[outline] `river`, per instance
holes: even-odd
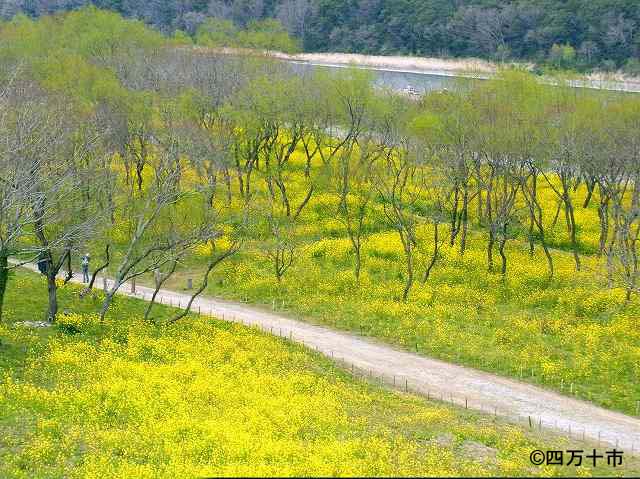
[[[464,76],[454,73],[446,73],[408,71],[378,67],[358,65],[354,67],[371,71],[373,75],[375,84],[395,90],[418,94],[430,91],[447,89],[451,90],[466,87],[476,81],[482,81],[489,77],[485,74],[474,76]],[[631,93],[640,93],[640,83],[631,81],[576,79],[569,82],[572,87]],[[318,69],[334,70],[353,67],[352,65],[343,64],[319,63],[291,60],[283,60],[292,65],[294,71],[303,72],[312,71]],[[554,80],[548,79],[544,81],[554,85]]]
[[[471,78],[460,77],[450,74],[421,73],[415,72],[396,70],[391,70],[369,67],[355,67],[357,68],[369,70],[372,74],[376,85],[399,91],[410,91],[420,94],[429,91],[460,88],[461,85],[466,85],[475,80]],[[293,61],[287,61],[296,72],[304,73],[320,69],[328,70],[330,71],[339,69],[350,68],[350,65],[332,64],[323,64]]]

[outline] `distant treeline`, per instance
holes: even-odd
[[[210,17],[229,20],[242,30],[253,21],[276,17],[291,35],[298,38],[305,51],[335,51],[374,54],[411,54],[431,56],[477,56],[498,60],[531,60],[543,65],[582,70],[597,68],[608,70],[622,68],[631,73],[640,73],[640,3],[635,0],[329,0],[27,0],[0,0],[0,17],[9,18],[19,12],[34,16],[80,7],[89,3],[142,20],[166,32],[181,30],[194,36],[199,26]]]

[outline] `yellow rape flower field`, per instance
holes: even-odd
[[[470,204],[469,232],[465,254],[459,254],[459,240],[452,248],[445,240],[428,282],[419,281],[432,254],[433,227],[427,223],[418,227],[418,235],[424,240],[415,257],[416,280],[407,303],[401,300],[405,274],[402,245],[397,233],[389,229],[380,204],[372,203],[362,248],[362,273],[358,283],[353,274],[354,254],[343,224],[336,219],[337,201],[331,194],[314,195],[297,231],[301,239],[293,265],[279,283],[274,277],[272,264],[258,245],[248,242],[239,254],[215,269],[206,294],[245,301],[334,327],[373,337],[418,353],[531,382],[632,415],[640,414],[640,330],[637,326],[640,304],[637,295],[626,301],[624,288],[607,286],[605,258],[597,256],[599,233],[597,200],[585,208],[577,206],[578,248],[583,269],[577,273],[563,212],[553,219],[558,201],[550,187],[541,187],[541,201],[547,205],[547,240],[553,256],[555,275],[550,281],[545,258],[538,241],[531,257],[525,220],[515,225],[506,249],[508,264],[507,275],[487,271],[487,236],[477,224],[475,201]],[[183,289],[189,277],[198,279],[203,258],[211,252],[205,247],[196,250],[195,259],[184,261],[178,273],[166,283],[168,288]],[[576,203],[581,204],[587,189],[579,188]],[[440,235],[446,240],[450,226],[443,223]]]
[[[159,328],[139,319],[145,305],[137,300],[119,298],[104,325],[88,312],[100,298],[100,293],[80,301],[77,288],[67,285],[60,291],[64,312],[55,327],[44,329],[23,328],[15,323],[37,319],[44,306],[39,299],[26,298],[15,291],[42,292],[46,285],[31,273],[17,272],[12,280],[21,287],[10,292],[0,335],[0,478],[91,478],[198,477],[214,475],[431,475],[444,476],[509,475],[576,475],[576,470],[530,466],[529,455],[533,449],[567,448],[567,439],[548,437],[469,412],[384,389],[349,376],[327,360],[299,346],[238,325],[193,316],[175,326]],[[584,475],[611,473],[611,469],[591,470],[585,466],[577,471]],[[634,463],[628,462],[623,472],[633,474]],[[160,306],[163,316],[170,311]]]

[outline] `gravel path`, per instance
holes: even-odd
[[[350,333],[295,320],[240,303],[205,297],[195,299],[192,310],[230,321],[256,326],[267,332],[289,338],[358,370],[364,374],[369,374],[401,389],[407,388],[411,391],[503,417],[517,422],[562,431],[578,438],[584,438],[618,446],[630,452],[637,452],[640,445],[640,419],[604,409],[583,401],[561,395],[541,388],[489,373],[436,360],[397,349]],[[161,289],[158,299],[163,303],[183,308],[188,301],[189,294]],[[138,286],[133,294],[130,285],[126,284],[119,289],[121,294],[149,301],[153,292],[151,288]],[[95,285],[101,287],[104,282],[99,278]],[[77,274],[72,281],[80,282],[81,277]],[[36,270],[34,266],[28,265],[29,269]]]

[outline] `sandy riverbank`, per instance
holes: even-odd
[[[498,70],[497,66],[490,62],[474,58],[460,59],[446,59],[398,56],[380,56],[338,53],[307,53],[291,55],[274,52],[273,56],[288,60],[322,64],[349,65],[389,70],[408,71],[422,73],[447,72],[461,74],[493,74]]]
[[[499,64],[475,58],[448,59],[404,56],[385,56],[339,53],[311,53],[289,54],[273,51],[258,53],[284,60],[319,65],[339,67],[354,66],[360,68],[388,71],[434,75],[482,78],[489,78],[501,68],[512,66],[529,69],[535,65],[526,63]],[[627,76],[619,72],[594,72],[587,75],[577,75],[569,81],[572,86],[609,90],[633,92],[640,92],[640,78]],[[218,53],[242,55],[256,55],[258,52],[252,50],[229,48],[213,49]],[[546,79],[551,83],[556,83],[554,79]]]
[[[223,54],[240,55],[265,55],[283,60],[323,65],[342,66],[351,66],[392,71],[412,72],[426,74],[435,74],[440,72],[458,75],[477,75],[488,76],[498,71],[498,66],[491,62],[475,58],[457,59],[446,59],[403,56],[382,56],[342,53],[309,53],[291,54],[275,51],[256,52],[255,50],[234,48],[216,48],[210,49],[197,46],[193,48],[205,51],[212,51]]]
[[[499,64],[475,58],[451,59],[399,56],[376,56],[356,54],[332,53],[309,53],[290,55],[274,52],[274,57],[292,61],[299,61],[313,64],[343,66],[349,65],[353,66],[391,71],[458,76],[470,76],[482,78],[486,78],[497,72],[501,68],[512,66],[529,69],[534,68],[533,64],[525,63]],[[571,81],[574,86],[636,92],[640,92],[640,78],[627,76],[619,72],[594,72],[583,76],[578,75]]]

